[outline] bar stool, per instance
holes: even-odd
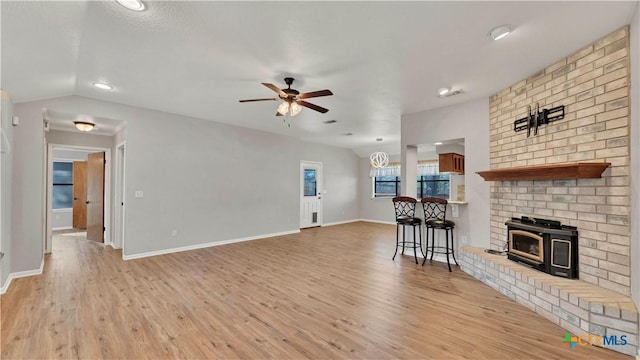
[[[400,247],[399,234],[401,225],[403,227],[402,252],[404,255],[405,246],[411,246],[414,250],[414,256],[416,264],[418,264],[417,251],[416,249],[419,247],[422,255],[424,255],[422,248],[421,239],[422,239],[421,235],[422,219],[415,217],[415,208],[417,200],[411,197],[403,196],[399,196],[392,199],[394,206],[397,226],[396,247],[392,260],[394,260],[397,253],[398,247]],[[407,245],[405,240],[406,236],[405,228],[410,225],[413,229],[413,242]],[[416,240],[416,227],[418,228],[419,236],[418,240]]]
[[[431,252],[430,260],[433,260],[434,253],[446,255],[447,263],[449,271],[452,272],[449,256],[451,254],[456,265],[459,265],[456,260],[453,240],[453,231],[455,227],[455,222],[446,219],[447,200],[445,199],[430,197],[420,199],[423,207],[426,230],[426,250],[427,254]],[[435,246],[435,229],[441,230],[445,230],[445,246]],[[429,251],[429,229],[431,229],[431,247]],[[427,258],[425,255],[422,265],[425,264]],[[451,243],[449,243],[449,234],[451,234]]]

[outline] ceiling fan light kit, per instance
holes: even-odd
[[[289,103],[285,101],[280,104],[277,110],[281,115],[286,115],[289,111],[290,107]]]
[[[283,101],[278,107],[276,116],[282,116],[287,115],[294,116],[298,114],[302,111],[302,107],[306,107],[313,110],[323,113],[330,111],[327,109],[303,100],[309,98],[334,95],[329,89],[303,93],[291,88],[295,78],[287,77],[284,80],[288,87],[284,89],[281,89],[274,85],[269,83],[261,83],[266,87],[277,93],[279,97],[279,99]],[[261,99],[257,99],[239,100],[239,102],[274,101],[277,101],[277,98],[263,98]]]

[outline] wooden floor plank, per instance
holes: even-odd
[[[47,255],[43,275],[17,279],[1,298],[1,359],[100,359],[220,358],[231,359],[515,359],[631,359],[608,349],[580,346],[570,349],[562,341],[564,330],[457,269],[450,274],[442,263],[416,265],[412,256],[399,256],[392,262],[395,240],[395,226],[361,222],[306,230],[297,234],[128,261],[123,261],[121,252],[85,240],[72,234],[61,234],[54,237],[52,254]]]

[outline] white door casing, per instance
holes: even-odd
[[[118,249],[123,247],[124,239],[124,222],[125,210],[124,205],[125,197],[125,153],[126,155],[125,141],[116,146],[116,162],[115,166],[116,176],[116,180],[115,184],[116,190],[114,207],[115,211],[113,245],[114,248]]]
[[[305,228],[318,226],[322,226],[322,203],[323,191],[322,162],[316,162],[302,161],[300,169],[300,197],[301,201],[300,212],[300,228]]]

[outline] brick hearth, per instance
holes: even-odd
[[[631,298],[616,292],[579,280],[571,280],[550,275],[509,260],[504,256],[485,253],[483,249],[463,245],[459,250],[458,259],[462,270],[507,296],[576,335],[588,334],[606,336],[616,335],[619,337],[625,335],[628,342],[626,346],[606,346],[612,350],[635,356],[638,350],[638,312]]]

